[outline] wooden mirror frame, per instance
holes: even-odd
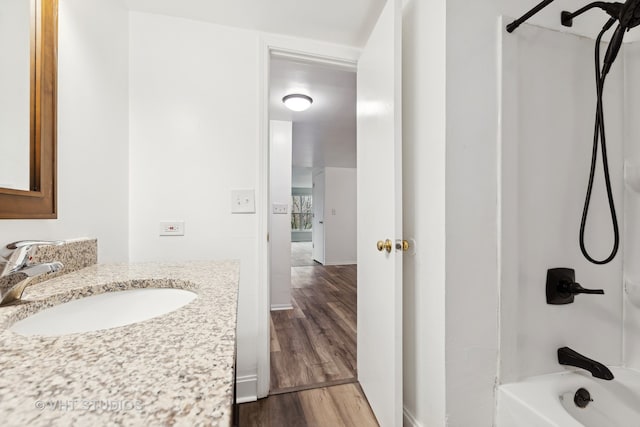
[[[57,91],[57,22],[58,0],[32,0],[31,25],[31,76],[30,141],[30,191],[0,188],[0,219],[57,219],[56,195],[57,191],[56,175]]]

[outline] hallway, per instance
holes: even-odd
[[[292,267],[292,298],[293,310],[275,311],[271,313],[271,394],[275,394],[346,383],[356,381],[356,266],[326,266],[318,265],[314,267]]]
[[[313,260],[312,255],[313,246],[312,242],[291,242],[291,267],[312,266],[320,266],[322,265]]]
[[[356,265],[336,266],[324,266],[314,262],[314,266],[292,266],[292,298],[293,310],[273,311],[271,315],[271,389],[270,396],[255,402],[239,405],[239,426],[262,426],[266,427],[295,426],[318,426],[322,427],[351,426],[378,426],[377,422],[356,378],[356,338],[357,270]],[[292,248],[298,245],[298,263],[311,261],[311,245],[294,243]]]

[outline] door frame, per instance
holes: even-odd
[[[325,184],[325,172],[324,169],[314,175],[312,171],[312,200],[313,218],[312,241],[312,260],[318,262],[323,265],[326,265],[325,254],[324,210],[325,204],[324,205]],[[321,232],[316,220],[316,212],[321,212],[322,229]],[[321,196],[318,196],[319,192],[316,185],[320,180],[322,183],[322,189]],[[321,256],[316,257],[317,251],[317,244],[321,244]],[[318,199],[322,200],[320,204],[322,209],[318,209]],[[317,179],[322,176],[321,180]]]
[[[356,71],[361,49],[306,39],[266,34],[260,37],[259,72],[259,91],[260,95],[258,136],[259,148],[257,194],[258,234],[258,263],[257,352],[257,398],[268,397],[270,386],[270,298],[269,263],[269,247],[268,242],[269,222],[269,100],[270,66],[271,56]]]

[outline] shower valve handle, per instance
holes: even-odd
[[[561,281],[558,285],[558,291],[561,293],[566,293],[574,295],[577,294],[604,294],[604,290],[600,289],[589,289],[583,288],[580,284],[575,282],[571,282]]]
[[[568,268],[552,268],[547,271],[546,290],[546,299],[548,304],[560,305],[573,303],[575,294],[594,294],[603,295],[605,290],[599,289],[585,289],[580,284],[575,281],[575,270]]]

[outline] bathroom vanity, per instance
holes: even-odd
[[[0,412],[4,426],[69,425],[196,425],[229,426],[232,421],[234,391],[237,301],[238,297],[239,264],[234,261],[214,262],[158,263],[105,265],[94,265],[27,287],[19,304],[0,307],[0,367]],[[184,289],[196,292],[197,298],[174,311],[143,321],[115,328],[55,336],[23,336],[8,329],[16,322],[46,308],[91,295],[146,287]]]

